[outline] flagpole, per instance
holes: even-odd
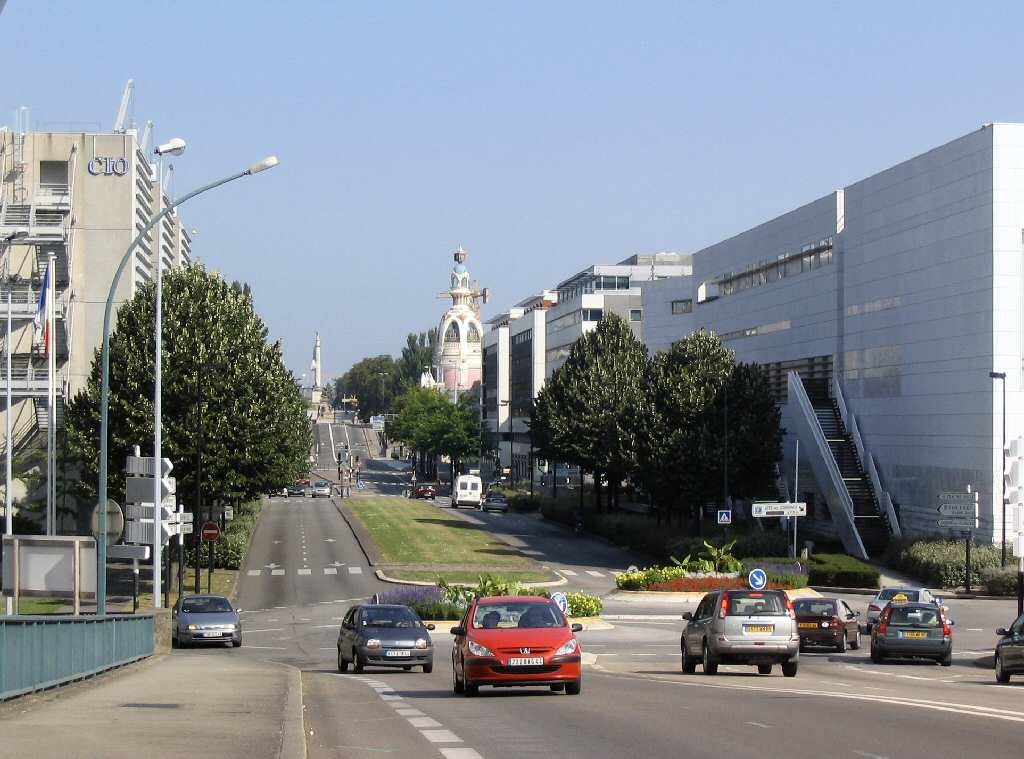
[[[55,406],[55,372],[56,336],[54,326],[55,305],[54,268],[55,254],[51,251],[48,256],[48,281],[46,326],[44,338],[48,361],[48,437],[47,496],[47,535],[56,535],[55,456],[56,411]]]
[[[7,324],[5,346],[6,378],[6,410],[5,414],[6,452],[5,522],[5,534],[13,535],[12,461],[12,424],[11,420],[12,408],[11,349],[12,327],[12,303],[11,280],[9,275],[6,279],[7,289]],[[7,596],[6,601],[6,613],[9,617],[14,613],[13,596]]]

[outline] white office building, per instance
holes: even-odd
[[[1024,343],[1024,124],[991,124],[693,254],[693,277],[643,282],[644,336],[650,351],[663,350],[700,327],[720,334],[741,360],[763,364],[770,370],[787,434],[784,489],[792,488],[795,442],[800,439],[800,493],[783,493],[807,501],[817,528],[835,531],[850,551],[860,553],[889,534],[956,533],[956,528],[938,523],[939,493],[971,490],[979,493],[979,538],[999,543],[1004,535],[1002,496],[1002,436],[1004,413],[1009,439],[1024,433],[1021,387]]]

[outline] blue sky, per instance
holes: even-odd
[[[295,372],[307,371],[314,331],[322,334],[326,375],[337,376],[361,356],[398,351],[407,333],[436,325],[454,247],[468,248],[470,272],[494,293],[485,317],[595,262],[615,262],[635,252],[695,250],[992,121],[1024,121],[1019,50],[1024,4],[919,2],[375,3],[246,0],[9,0],[0,17],[6,73],[0,92],[0,124],[11,123],[16,106],[30,105],[35,128],[111,129],[125,80],[136,79],[135,120],[154,120],[159,140],[184,136],[190,148],[175,164],[178,194],[272,152],[281,156],[281,167],[198,200],[182,209],[204,264],[252,284],[259,309]]]

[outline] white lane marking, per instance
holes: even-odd
[[[286,570],[282,569],[271,569],[271,575],[276,576],[280,576],[285,575]],[[288,608],[286,607],[274,607],[277,608]]]
[[[307,568],[305,569],[301,569],[297,570],[297,574],[301,576],[307,576],[311,575],[311,570]]]
[[[619,655],[615,653],[614,653],[598,653],[592,655],[597,656],[614,657]]]
[[[434,719],[428,716],[421,717],[411,717],[407,718],[412,726],[418,728],[438,728],[442,727],[441,723]]]
[[[243,632],[248,634],[266,632],[273,632],[282,631],[284,628],[269,628],[265,629],[258,629],[254,630],[244,629]]]
[[[563,569],[557,571],[567,576],[577,576],[577,572],[573,570]]]
[[[426,716],[423,712],[417,709],[411,708],[399,708],[395,711],[401,716],[410,717],[421,717]]]
[[[586,573],[594,577],[603,577],[606,576],[602,573],[598,571],[594,570],[586,570]]]
[[[319,650],[325,651],[329,650],[330,651],[334,651],[337,649],[334,647],[320,647]]]
[[[271,650],[288,650],[284,647],[262,646],[253,646],[246,643],[246,648],[250,649]]]
[[[362,574],[362,567],[358,566],[350,566],[347,571],[351,574]]]
[[[743,724],[767,729],[771,727],[771,726],[760,722],[752,721],[748,721]]]
[[[981,628],[967,628],[966,631],[971,632],[981,632],[984,630]]]
[[[398,695],[381,694],[381,698],[384,700],[396,701],[402,699],[402,697]]]
[[[651,615],[615,614],[602,615],[603,619],[615,621],[681,621],[681,615],[659,615],[655,614]]]
[[[853,754],[861,757],[865,757],[865,759],[890,759],[890,757],[861,751],[857,750],[853,750]]]
[[[441,729],[443,730],[421,730],[420,733],[432,743],[459,743],[463,740],[449,730]]]
[[[260,576],[261,572],[261,570],[248,570],[246,575],[252,577],[256,576]]]
[[[472,748],[463,748],[444,748],[440,749],[441,754],[447,759],[483,759],[482,755],[481,755]]]
[[[312,626],[314,630],[315,629],[332,628],[336,628],[337,626],[338,625],[331,624],[327,624],[325,625],[318,625]]]
[[[278,622],[280,621],[279,618],[272,618],[267,620],[269,622]]]
[[[658,654],[656,653],[633,653],[632,656],[658,656]]]
[[[324,575],[337,575],[337,568],[333,567],[326,567],[323,569]]]

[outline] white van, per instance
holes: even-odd
[[[463,505],[479,508],[482,501],[482,481],[480,477],[475,475],[460,475],[455,482],[452,501],[452,508],[457,508]]]

